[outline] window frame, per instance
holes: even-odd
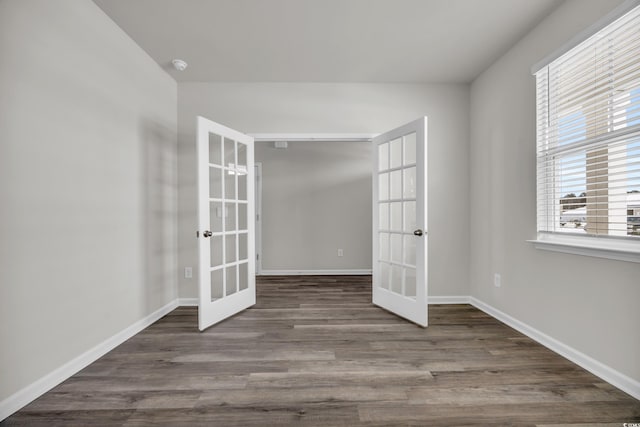
[[[555,207],[555,192],[543,187],[556,186],[556,178],[540,182],[541,174],[548,174],[549,170],[539,171],[536,172],[537,206],[540,202],[539,193],[544,193],[545,198],[546,214],[540,216],[539,205],[536,209],[536,225],[537,237],[533,240],[527,240],[537,249],[588,256],[640,263],[640,239],[618,236],[592,234],[564,233],[557,231],[544,231],[549,229],[556,230],[555,225],[542,227],[541,223],[550,219],[555,220],[560,213],[560,208]],[[536,74],[549,66],[552,62],[566,54],[597,33],[607,27],[615,21],[640,5],[640,0],[627,0],[607,15],[580,34],[576,35],[573,39],[532,67],[532,74]],[[536,83],[536,119],[540,120],[541,113],[539,91]],[[554,176],[558,174],[561,159],[553,159],[553,168],[551,172]],[[537,158],[540,153],[539,149],[540,135],[536,139],[536,147]],[[588,170],[588,157],[584,167]],[[550,209],[554,211],[553,215],[549,216]],[[544,114],[549,114],[549,110],[544,110]],[[631,89],[630,94],[635,90]],[[554,199],[549,203],[550,198]]]

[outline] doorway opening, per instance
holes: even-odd
[[[331,134],[327,136],[317,134],[306,136],[274,133],[272,137],[262,136],[255,144],[256,178],[256,268],[257,275],[371,275],[371,234],[372,218],[371,201],[373,149],[370,135],[362,136]]]
[[[338,229],[346,224],[347,229],[363,227],[356,235],[338,243],[335,255],[344,258],[346,242],[362,243],[364,235],[368,237],[364,248],[346,250],[371,262],[373,303],[422,326],[427,326],[427,199],[426,195],[427,163],[427,121],[425,117],[377,136],[314,135],[247,135],[198,116],[198,236],[202,236],[199,242],[199,326],[202,330],[256,303],[256,261],[265,262],[262,251],[256,255],[255,249],[257,224],[263,232],[277,227],[264,227],[264,200],[257,190],[264,187],[263,160],[258,168],[254,166],[255,140],[274,143],[275,150],[287,149],[290,139],[312,151],[296,158],[272,169],[281,174],[275,182],[288,185],[288,198],[268,197],[280,210],[272,218],[285,221],[278,239],[287,237],[290,241],[281,241],[279,248],[292,250],[284,259],[291,258],[294,264],[301,262],[296,257],[310,240],[316,248],[323,248],[322,239],[328,236],[329,252],[334,243],[349,233]],[[353,168],[340,163],[350,155],[343,144],[337,157],[328,162],[320,161],[329,142],[362,144],[366,149],[355,147],[356,155],[368,154],[361,175],[367,177],[363,188],[351,188],[339,201],[323,198],[327,186],[345,189],[351,183],[337,177],[351,178]],[[352,224],[346,219],[350,213],[349,200],[366,194],[370,195],[365,207]],[[321,267],[327,250],[307,253],[309,265]],[[311,211],[288,218],[290,212],[297,213],[311,200]],[[279,240],[260,234],[259,240],[263,250],[265,240],[271,242]],[[310,184],[301,179],[302,173],[312,169]],[[303,144],[320,140],[324,144]],[[260,211],[256,216],[255,207],[259,202]],[[362,218],[371,218],[363,224]],[[316,218],[318,225],[310,222]],[[294,269],[292,274],[302,274]]]

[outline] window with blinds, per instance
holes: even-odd
[[[539,232],[580,234],[596,236],[616,236],[628,239],[640,239],[640,7],[637,7],[535,73],[537,89],[537,215]]]

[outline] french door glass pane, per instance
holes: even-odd
[[[236,231],[236,206],[233,202],[231,203],[225,203],[225,231]]]
[[[235,141],[225,138],[224,141],[224,163],[225,167],[235,167],[236,160],[235,159]]]
[[[405,296],[409,297],[416,298],[416,289],[417,285],[416,276],[416,271],[414,268],[406,267],[404,268],[405,274]]]
[[[403,197],[406,198],[416,198],[416,167],[410,167],[405,169],[404,170],[404,177],[403,184],[404,182]]]
[[[402,234],[390,234],[390,245],[391,261],[398,263],[402,263]]]
[[[384,230],[389,230],[389,203],[380,203],[379,206],[379,229]]]
[[[223,236],[214,236],[210,237],[210,249],[211,267],[222,265],[223,261]]]
[[[416,239],[418,239],[413,235],[404,235],[404,264],[416,266],[416,247],[417,243]]]
[[[380,262],[379,265],[379,273],[380,271],[379,277],[380,287],[387,289],[389,288],[389,264],[384,262]]]
[[[222,149],[221,136],[219,135],[209,133],[209,163],[218,165],[222,167]]]
[[[389,173],[383,173],[379,175],[379,200],[381,201],[388,200],[389,198]]]
[[[234,294],[237,290],[237,286],[236,273],[237,267],[238,266],[234,265],[226,268],[226,295]]]
[[[394,168],[402,166],[402,140],[403,139],[399,138],[390,142],[390,168]]]
[[[211,291],[211,301],[222,298],[224,296],[223,283],[223,269],[219,269],[211,272],[211,281],[210,285]]]
[[[248,213],[247,212],[247,204],[245,203],[238,203],[237,207],[238,211],[238,229],[241,230],[247,230]]]
[[[234,171],[224,170],[224,175],[225,199],[236,199],[236,174]]]
[[[247,264],[246,262],[239,265],[239,290],[243,290],[248,288],[249,281],[248,278],[248,262]]]
[[[236,235],[235,234],[231,235],[225,235],[225,263],[228,263],[236,261]]]
[[[404,136],[404,165],[416,164],[416,133],[412,133]]]
[[[240,233],[242,234],[238,234],[238,251],[239,261],[247,260],[248,256],[248,235],[245,233]]]
[[[380,260],[383,260],[388,261],[389,259],[389,234],[387,233],[380,233],[379,236],[379,254]]]
[[[402,170],[397,170],[390,173],[390,199],[400,199],[402,196]]]
[[[386,170],[389,168],[389,146],[388,142],[383,144],[378,145],[378,157],[379,161],[378,168],[379,171]]]
[[[402,294],[402,267],[395,265],[391,265],[391,290],[396,293]]]
[[[404,231],[408,232],[412,232],[417,229],[416,218],[416,201],[408,201],[404,203]]]
[[[396,231],[402,231],[402,202],[394,202],[390,204],[391,208],[390,217],[390,229]]]
[[[220,202],[210,202],[210,231],[214,232],[222,232],[223,219],[224,215],[223,204]]]
[[[247,147],[246,145],[241,143],[237,143],[237,158],[238,156],[237,163],[238,163],[237,168],[239,171],[243,171],[246,172],[247,170]]]
[[[210,198],[218,198],[218,199],[222,198],[222,184],[223,170],[218,168],[210,167],[209,170],[209,192]]]
[[[238,171],[237,177],[238,183],[238,200],[241,200],[246,201],[247,199],[247,188],[248,176],[246,171]]]

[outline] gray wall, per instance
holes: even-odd
[[[178,101],[179,161],[179,267],[195,266],[197,262],[196,229],[196,184],[195,131],[196,116],[200,115],[247,133],[381,133],[425,115],[429,117],[429,219],[430,225],[429,248],[430,295],[468,295],[468,211],[468,119],[469,85],[405,84],[348,84],[284,83],[180,83]],[[197,297],[197,276],[192,279],[179,278],[179,292],[181,297]],[[336,258],[330,253],[330,259],[322,265],[328,265]],[[283,246],[280,251],[291,250]]]
[[[176,275],[176,126],[177,84],[91,1],[59,0],[4,0],[0,2],[0,392],[1,401],[161,307],[177,297]]]
[[[574,0],[564,3],[553,13],[473,82],[471,89],[471,146],[470,150],[471,228],[471,247],[470,282],[472,295],[562,342],[635,379],[640,381],[640,335],[637,330],[640,325],[640,264],[536,250],[527,240],[536,237],[535,80],[530,74],[530,67],[616,6],[620,1]],[[493,286],[493,272],[502,273],[502,285],[499,289]]]
[[[255,160],[262,163],[262,187],[263,195],[262,218],[262,269],[267,270],[300,270],[371,269],[372,183],[372,151],[370,142],[291,142],[287,149],[275,149],[273,143],[256,143]],[[343,257],[337,257],[337,248],[343,249]]]

